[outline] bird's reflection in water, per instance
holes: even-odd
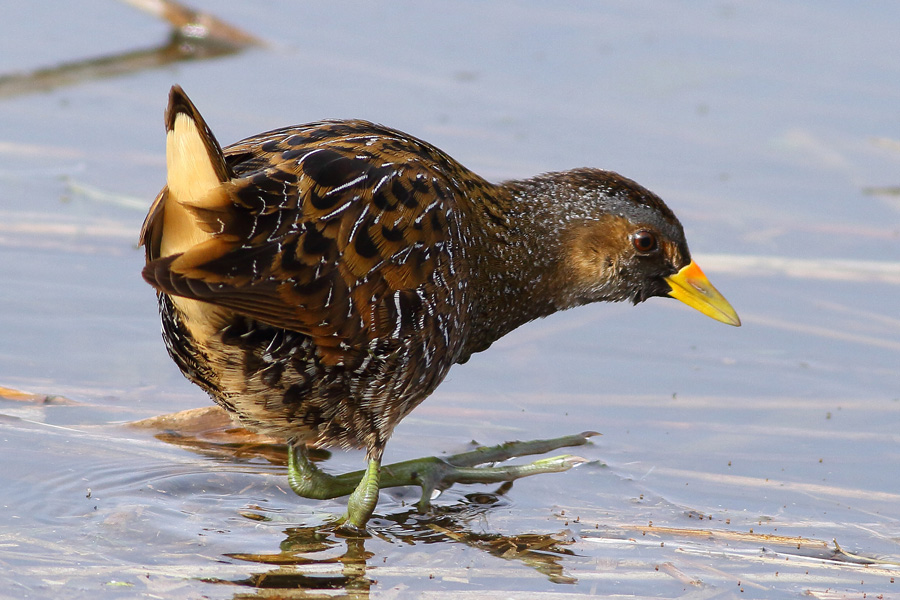
[[[395,543],[403,547],[445,543],[461,543],[502,559],[520,562],[547,576],[553,583],[576,583],[576,579],[564,573],[563,557],[576,555],[568,546],[574,542],[572,533],[506,535],[474,531],[470,525],[476,522],[483,526],[483,516],[491,509],[507,505],[502,496],[505,486],[494,493],[478,493],[467,495],[454,505],[434,507],[426,515],[413,509],[373,519],[369,524],[368,531],[371,537],[345,538],[322,526],[288,528],[279,553],[265,554],[230,553],[229,558],[273,566],[270,570],[237,580],[217,580],[213,582],[255,588],[254,592],[238,592],[234,598],[249,598],[270,597],[274,590],[291,590],[290,597],[307,598],[327,593],[329,597],[365,598],[384,571],[387,558],[378,556],[367,548],[379,540]],[[408,574],[392,570],[391,575],[411,580],[434,577],[434,569],[426,562],[420,566],[408,567]]]
[[[319,597],[322,592],[331,592],[328,597],[351,598],[368,598],[371,586],[376,584],[375,578],[367,574],[368,562],[375,555],[365,548],[366,538],[340,539],[315,527],[301,527],[288,530],[280,554],[230,554],[229,557],[273,566],[270,570],[253,574],[244,579],[227,581],[219,580],[214,582],[254,588],[254,592],[237,592],[234,598],[270,598],[273,590],[292,590],[291,597]],[[333,597],[334,592],[343,592]]]
[[[368,524],[368,538],[343,537],[322,523],[287,528],[278,552],[268,554],[228,553],[228,558],[271,566],[269,570],[239,579],[206,579],[211,583],[238,586],[255,590],[236,593],[237,598],[271,597],[276,589],[280,597],[313,598],[326,597],[363,598],[378,579],[403,578],[403,582],[440,576],[434,572],[446,572],[448,568],[434,569],[434,562],[426,559],[416,566],[386,569],[393,556],[383,551],[383,541],[398,547],[397,554],[411,546],[423,547],[436,544],[464,544],[493,556],[525,565],[544,575],[553,583],[576,583],[576,579],[564,572],[563,559],[576,555],[568,546],[574,542],[574,535],[567,530],[551,534],[525,533],[514,535],[484,532],[487,517],[510,505],[505,495],[514,484],[506,482],[493,492],[479,492],[456,496],[457,501],[434,505],[425,513],[403,504],[402,497],[415,502],[417,490],[409,487],[409,496],[396,487],[392,501],[378,507],[387,514],[373,518]],[[205,407],[133,422],[132,427],[154,431],[158,439],[208,457],[226,458],[244,464],[251,459],[261,459],[274,465],[285,466],[287,461],[284,445],[234,425],[229,416],[220,407]],[[259,521],[270,521],[268,510],[254,506],[242,516]],[[331,455],[327,450],[310,449],[316,460],[325,460]],[[478,576],[470,570],[459,567],[465,577]],[[371,550],[378,547],[379,555]]]

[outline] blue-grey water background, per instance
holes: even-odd
[[[348,597],[474,597],[487,592],[541,598],[618,594],[628,597],[824,597],[900,596],[900,435],[900,6],[892,2],[393,2],[197,2],[193,4],[258,37],[266,44],[234,55],[162,66],[0,95],[0,386],[71,399],[70,406],[0,401],[0,597],[266,597],[248,578],[280,567],[234,556],[295,553],[309,577],[354,565],[362,570],[327,585]],[[381,532],[360,546],[333,537],[319,553],[290,550],[290,532],[342,508],[344,501],[312,502],[291,495],[280,463],[193,451],[118,424],[209,404],[204,394],[184,380],[161,344],[154,293],[139,277],[144,257],[135,244],[143,215],[165,179],[163,108],[173,83],[182,84],[224,144],[267,129],[325,118],[366,118],[427,139],[476,172],[495,181],[581,166],[613,169],[658,192],[681,217],[695,258],[743,317],[743,328],[729,328],[669,300],[585,307],[526,325],[452,371],[440,389],[398,427],[386,453],[389,461],[464,450],[471,439],[486,444],[596,430],[603,436],[578,453],[594,462],[567,473],[521,480],[491,508],[465,510],[453,525],[476,535],[553,534],[573,553],[554,556],[562,575],[550,576],[520,556],[499,556],[458,533],[436,541],[406,529],[443,527],[414,516],[391,527],[415,493],[387,493],[379,508]],[[0,74],[14,74],[166,44],[169,27],[142,12],[113,1],[6,3],[0,30]],[[884,562],[866,566],[767,551],[757,535],[801,536]],[[362,452],[336,452],[327,466],[336,471],[361,467]],[[450,510],[482,487],[452,489],[436,502]],[[650,544],[635,527],[670,527]],[[247,511],[278,519],[258,522]]]

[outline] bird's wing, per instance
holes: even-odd
[[[330,122],[280,130],[256,136],[232,146],[221,157],[226,163],[211,170],[224,179],[200,201],[179,203],[194,221],[193,227],[202,232],[187,249],[165,256],[150,256],[143,277],[164,293],[213,303],[267,324],[308,334],[322,351],[338,363],[347,352],[360,352],[372,339],[400,337],[406,328],[421,329],[430,296],[446,294],[447,281],[453,277],[455,247],[450,229],[457,226],[453,210],[458,190],[452,173],[447,173],[434,148],[393,131],[363,122]],[[171,165],[169,191],[164,190],[145,226],[144,241],[149,250],[170,225],[163,217],[172,201]],[[201,133],[209,130],[204,126],[194,128]]]

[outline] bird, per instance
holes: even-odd
[[[150,207],[139,237],[147,258],[141,275],[156,290],[166,349],[183,374],[250,429],[284,439],[288,446],[288,477],[294,492],[313,499],[349,495],[346,512],[336,523],[351,531],[364,530],[375,510],[379,493],[403,469],[382,467],[384,448],[396,425],[437,388],[450,369],[522,325],[555,312],[595,302],[642,302],[653,297],[673,297],[720,322],[739,327],[739,316],[691,258],[681,223],[658,195],[616,172],[584,167],[499,183],[488,182],[431,144],[398,130],[362,120],[325,120],[263,132],[223,148],[182,87],[172,86],[165,115],[167,182]],[[365,470],[337,477],[320,470],[308,457],[308,445],[366,449]],[[412,461],[406,477],[414,483],[434,479],[428,463]],[[496,466],[498,478],[522,476]],[[455,480],[482,481],[470,473]],[[552,447],[579,443],[567,438]]]

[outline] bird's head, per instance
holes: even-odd
[[[563,189],[568,190],[570,214],[574,216],[566,228],[563,242],[567,287],[572,291],[571,302],[577,304],[603,300],[610,301],[630,300],[636,304],[654,296],[669,296],[679,300],[712,318],[730,325],[739,326],[740,320],[736,312],[710,282],[691,257],[680,222],[659,197],[632,181],[611,172],[592,169],[582,169],[565,173]]]

